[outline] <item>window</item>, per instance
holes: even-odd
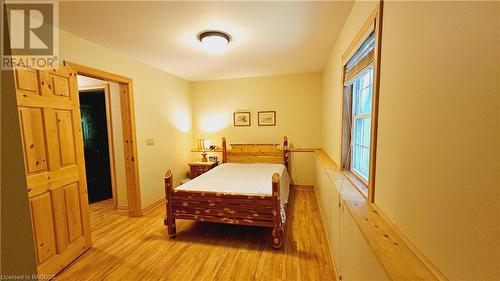
[[[343,73],[342,129],[341,142],[341,165],[347,177],[362,194],[367,198],[369,202],[373,202],[373,194],[374,178],[376,134],[377,120],[376,116],[378,91],[376,78],[378,74],[378,63],[375,52],[379,50],[377,39],[381,30],[376,28],[377,13],[373,18],[369,19],[356,38],[357,42],[352,42],[343,57],[344,62]]]
[[[351,171],[357,175],[362,180],[366,183],[368,182],[369,171],[370,153],[371,127],[372,95],[373,97],[373,68],[370,67],[361,74],[356,77],[353,83],[352,92],[352,110],[351,149]]]

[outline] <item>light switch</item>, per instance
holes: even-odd
[[[147,146],[153,146],[154,144],[154,139],[152,138],[148,138],[146,141]]]

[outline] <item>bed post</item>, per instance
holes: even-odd
[[[288,139],[285,135],[284,137],[283,150],[283,158],[284,164],[287,170],[288,170],[288,155],[289,157],[288,150]]]
[[[172,205],[173,180],[173,174],[171,170],[168,170],[165,175],[165,185],[166,207],[166,216],[164,220],[164,223],[167,227],[168,233],[171,238],[175,237],[176,233],[176,228]]]
[[[272,177],[272,185],[273,207],[273,228],[272,232],[273,240],[273,248],[278,249],[282,246],[282,229],[281,216],[280,193],[280,177],[278,173],[274,173]]]
[[[226,163],[227,161],[227,150],[226,139],[224,136],[222,139],[222,163]]]

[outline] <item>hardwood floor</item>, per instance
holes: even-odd
[[[236,280],[335,280],[335,274],[330,258],[326,239],[314,193],[310,188],[292,187],[288,209],[288,218],[285,228],[285,243],[279,251],[272,248],[271,229],[178,220],[177,225],[177,237],[173,239],[168,238],[167,229],[163,224],[164,206],[157,207],[140,218],[129,218],[125,212],[112,210],[112,201],[104,201],[91,205],[91,220],[93,247],[55,277],[58,280]]]

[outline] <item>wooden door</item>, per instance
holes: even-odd
[[[76,78],[76,72],[65,66],[60,66],[58,70],[44,71],[19,68],[15,70],[15,83],[27,182],[27,187],[39,274],[56,274],[91,246],[89,214],[80,117],[79,102]]]

